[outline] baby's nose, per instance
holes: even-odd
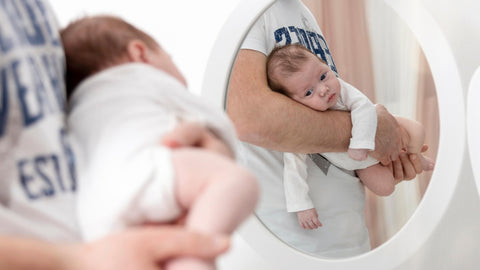
[[[329,92],[329,88],[327,86],[323,85],[320,87],[320,91],[319,92],[322,97],[328,94]]]

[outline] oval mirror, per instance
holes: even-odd
[[[427,140],[431,147],[427,155],[436,158],[436,167],[433,174],[422,175],[419,179],[399,184],[394,194],[387,199],[359,192],[357,212],[362,212],[366,201],[369,234],[368,247],[349,253],[308,250],[308,246],[320,241],[302,235],[302,230],[293,228],[297,217],[285,218],[287,214],[275,216],[274,209],[278,207],[277,201],[268,199],[275,194],[282,194],[282,164],[272,159],[266,159],[260,154],[265,150],[256,146],[251,149],[243,148],[243,162],[256,173],[263,188],[262,201],[257,210],[257,217],[248,221],[240,232],[241,236],[263,257],[275,263],[278,269],[287,269],[300,265],[305,269],[315,269],[319,267],[334,267],[338,269],[348,269],[354,267],[373,267],[377,269],[391,269],[405,261],[426,241],[444,214],[457,183],[463,151],[461,135],[464,129],[463,122],[457,119],[464,119],[462,95],[447,95],[453,91],[463,93],[454,59],[441,32],[433,20],[420,3],[413,1],[379,0],[361,1],[362,9],[352,8],[348,18],[352,17],[352,21],[337,19],[346,17],[335,13],[335,5],[340,1],[325,0],[321,1],[304,1],[311,11],[317,9],[320,14],[330,14],[333,21],[341,26],[324,33],[340,77],[355,81],[368,89],[376,89],[370,96],[375,102],[384,104],[391,112],[419,120],[427,129]],[[216,104],[229,110],[228,84],[237,53],[255,18],[271,5],[273,1],[245,1],[240,3],[223,28],[215,44],[207,66],[202,94]],[[357,51],[365,44],[365,40],[350,39],[344,35],[347,27],[362,27],[365,35],[369,35],[369,57],[365,56],[365,51]],[[289,27],[283,34],[298,34],[302,35],[301,30]],[[264,180],[269,178],[281,184],[276,185],[265,185]],[[330,187],[317,184],[318,189]],[[358,22],[353,17],[360,17]],[[448,114],[441,114],[448,109]]]

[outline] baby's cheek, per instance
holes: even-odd
[[[335,88],[337,95],[340,95],[341,89],[341,85],[339,80],[335,78]]]

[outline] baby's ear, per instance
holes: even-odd
[[[127,47],[127,51],[128,57],[131,62],[136,62],[147,63],[148,61],[147,54],[148,48],[145,43],[139,40],[133,40],[128,43]]]

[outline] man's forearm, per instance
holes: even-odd
[[[266,147],[276,150],[286,152],[309,153],[332,152],[344,152],[348,148],[351,131],[351,122],[349,113],[336,111],[318,112],[305,107],[299,104],[294,103],[290,105],[286,105],[287,109],[280,104],[273,108],[269,108],[273,119],[265,120],[266,125],[258,128],[264,129],[268,132],[266,138]],[[269,141],[276,144],[268,147]]]
[[[263,98],[266,102],[254,105],[255,100],[249,100],[250,107],[256,106],[256,109],[250,109],[246,108],[242,111],[227,107],[228,112],[235,124],[241,140],[263,147],[283,152],[306,153],[335,152],[345,152],[348,147],[351,134],[351,122],[350,113],[346,112],[336,111],[317,112],[293,101],[286,97],[272,92],[272,96]]]

